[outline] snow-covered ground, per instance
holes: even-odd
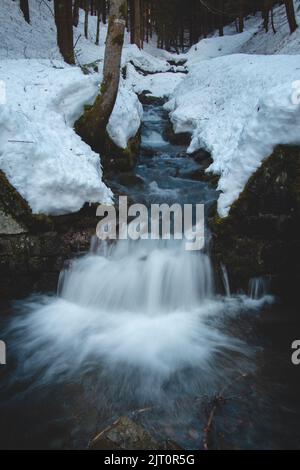
[[[128,63],[127,68],[127,83],[129,83],[135,93],[140,94],[146,91],[146,95],[151,95],[158,98],[167,98],[171,97],[175,89],[182,81],[186,76],[185,74],[179,72],[177,73],[170,72],[158,73],[143,76],[137,72],[134,66]]]
[[[220,215],[225,216],[252,174],[278,143],[300,144],[300,106],[299,101],[300,55],[300,28],[290,36],[284,5],[274,8],[275,36],[272,29],[266,34],[260,14],[245,20],[245,33],[237,34],[234,24],[225,27],[225,37],[219,38],[216,33],[192,47],[188,54],[174,55],[158,49],[152,44],[146,44],[142,51],[130,43],[126,33],[122,57],[122,67],[126,67],[126,79],[122,78],[117,101],[108,126],[109,135],[119,147],[126,148],[129,139],[135,135],[141,124],[143,109],[136,95],[146,91],[154,96],[169,98],[168,108],[176,132],[189,131],[192,135],[189,153],[203,147],[212,153],[213,163],[208,170],[220,175],[219,188],[222,192],[218,202]],[[60,214],[77,210],[86,202],[109,202],[113,194],[102,181],[102,172],[99,158],[75,133],[72,126],[87,104],[92,103],[98,92],[101,81],[107,26],[101,24],[100,45],[95,45],[97,17],[89,17],[89,38],[84,37],[82,11],[78,28],[74,28],[75,51],[77,66],[71,67],[64,63],[56,44],[56,30],[53,14],[53,1],[29,0],[31,19],[30,26],[25,21],[16,1],[0,0],[0,14],[3,19],[0,30],[0,91],[6,85],[6,102],[0,105],[0,168],[5,171],[10,181],[28,201],[34,212]],[[169,60],[175,61],[183,58],[187,60],[189,75],[170,73]],[[81,70],[88,63],[90,72],[97,66],[97,70],[86,76]],[[138,68],[157,74],[145,76],[137,73]],[[300,0],[294,0],[298,17],[300,25]]]
[[[77,136],[72,127],[75,121],[82,113],[85,105],[93,102],[98,92],[102,77],[104,46],[107,30],[107,26],[101,25],[100,46],[95,46],[96,26],[96,17],[89,17],[89,39],[85,38],[83,32],[83,14],[82,10],[78,28],[74,29],[76,59],[78,66],[72,67],[64,63],[56,44],[56,27],[54,22],[52,1],[29,0],[31,24],[26,23],[16,1],[0,0],[0,15],[4,20],[0,29],[0,71],[1,89],[6,88],[6,102],[0,105],[0,167],[6,174],[10,181],[29,203],[33,211],[51,214],[61,214],[79,210],[85,202],[110,202],[112,196],[111,192],[102,181],[102,173],[99,157]],[[115,144],[122,148],[126,148],[129,138],[135,136],[140,126],[143,112],[142,106],[132,88],[131,81],[122,79],[116,104],[108,126],[108,131]],[[170,67],[164,55],[156,57],[129,44],[127,34],[122,59],[123,66],[130,62],[149,71],[164,71]],[[85,76],[80,67],[92,63],[98,67],[98,72]]]
[[[94,202],[111,200],[111,193],[101,180],[102,174],[98,155],[76,135],[71,126],[74,119],[82,111],[82,102],[90,96],[94,96],[97,89],[97,83],[94,76],[83,76],[79,68],[69,66],[59,61],[53,62],[51,67],[48,60],[33,60],[20,59],[0,62],[0,77],[7,83],[6,92],[6,104],[0,107],[0,166],[11,182],[28,202],[34,212],[57,214],[79,210],[86,201]]]
[[[220,175],[219,185],[218,189],[222,191],[218,201],[218,209],[221,216],[227,216],[231,205],[238,197],[249,178],[261,164],[264,158],[270,155],[277,144],[300,144],[300,55],[294,55],[300,38],[300,29],[290,36],[284,6],[276,7],[274,18],[277,31],[275,35],[272,31],[267,34],[263,30],[261,17],[252,18],[245,24],[249,29],[242,34],[233,34],[233,25],[229,26],[225,32],[231,35],[220,37],[213,37],[202,41],[187,53],[189,74],[176,88],[171,99],[165,106],[169,111],[176,132],[191,132],[192,137],[188,152],[192,153],[201,148],[209,150],[214,161],[207,171]],[[300,1],[296,0],[295,4],[299,15]],[[248,51],[252,54],[240,54],[241,51]]]

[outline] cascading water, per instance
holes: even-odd
[[[249,290],[248,294],[251,299],[258,300],[266,296],[270,293],[270,279],[266,277],[258,277],[250,279],[249,284]]]
[[[221,265],[220,264],[222,279],[226,296],[230,297],[231,294],[230,287],[229,279],[228,274],[226,267],[222,262]]]
[[[87,372],[93,362],[97,360],[100,368],[107,367],[128,372],[128,380],[132,380],[135,371],[137,399],[142,400],[152,398],[160,392],[172,375],[192,367],[201,372],[203,382],[216,379],[216,375],[211,362],[216,354],[224,359],[232,352],[244,354],[244,344],[223,333],[214,322],[226,310],[234,311],[237,306],[224,303],[224,299],[215,297],[213,273],[208,254],[186,252],[183,243],[175,241],[148,241],[119,241],[104,254],[90,254],[73,262],[70,268],[62,274],[60,282],[60,294],[58,298],[47,298],[29,303],[31,314],[13,322],[13,330],[21,332],[27,340],[20,345],[21,354],[26,361],[21,368],[29,373],[33,368],[43,371],[42,381],[70,379],[79,373]],[[154,390],[148,388],[150,379],[156,384]],[[39,352],[32,356],[33,343]],[[146,388],[143,384],[146,375]]]
[[[239,319],[243,313],[254,313],[265,303],[264,292],[259,281],[251,281],[250,296],[230,296],[228,277],[225,268],[223,273],[226,296],[218,295],[215,289],[214,275],[209,256],[206,252],[186,252],[184,243],[179,241],[124,241],[113,244],[93,243],[91,253],[72,261],[68,268],[61,274],[57,296],[36,296],[14,306],[17,313],[6,329],[6,342],[14,345],[14,366],[0,389],[0,396],[8,398],[25,423],[24,410],[18,407],[29,396],[39,411],[34,413],[29,407],[33,437],[37,442],[42,435],[47,447],[52,444],[48,431],[44,431],[44,423],[51,423],[58,413],[62,413],[64,427],[72,415],[83,409],[83,418],[78,426],[79,444],[74,437],[61,446],[85,446],[91,435],[120,415],[133,413],[135,409],[148,405],[151,411],[144,419],[145,424],[156,433],[158,429],[163,437],[168,436],[188,448],[199,448],[205,423],[205,410],[200,411],[200,404],[237,379],[253,373],[256,348],[248,345]],[[146,203],[203,202],[208,205],[216,199],[216,192],[208,185],[189,178],[190,173],[200,166],[183,155],[183,148],[174,147],[166,142],[159,144],[158,134],[166,122],[162,110],[148,107],[145,114],[142,155],[137,171],[144,184],[142,188],[138,185],[128,191],[133,199]],[[0,407],[0,425],[15,422],[5,399],[6,406]],[[95,409],[97,418],[92,428],[87,417],[94,414]],[[19,428],[12,428],[11,435],[24,436]],[[150,157],[151,141],[154,137],[155,154]],[[52,411],[49,402],[61,408]],[[62,435],[73,435],[70,430]],[[67,390],[75,390],[71,396]],[[243,325],[248,321],[245,314]]]

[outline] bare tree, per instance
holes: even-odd
[[[59,47],[61,53],[67,63],[71,64],[75,64],[74,54],[73,31],[73,19],[72,2],[69,0],[54,0],[54,4],[55,20],[57,28],[57,43]]]
[[[262,15],[264,22],[264,27],[266,32],[268,32],[269,28],[270,12],[271,14],[271,23],[274,34],[276,31],[274,21],[274,15],[273,10],[274,4],[274,0],[264,0],[263,5],[262,11]]]
[[[141,48],[141,1],[139,0],[134,0],[134,41],[138,48]]]
[[[87,108],[83,116],[76,122],[75,127],[76,131],[95,151],[100,152],[103,147],[103,143],[107,125],[116,101],[119,86],[122,48],[124,43],[125,19],[127,11],[126,0],[110,0],[109,23],[105,51],[103,75],[103,80],[100,92],[93,106]]]
[[[296,20],[294,4],[293,0],[285,0],[285,3],[288,21],[289,22],[290,32],[292,33],[296,30],[298,26]]]
[[[99,45],[100,35],[100,28],[101,10],[101,0],[97,0],[97,26],[96,39],[95,44],[98,45]]]
[[[79,22],[79,16],[80,0],[74,0],[73,15],[73,26],[77,27]]]
[[[29,22],[30,24],[30,16],[28,0],[20,0],[20,8],[23,13],[24,17],[28,24]]]
[[[219,12],[218,18],[218,22],[219,36],[224,36],[224,0],[218,0],[218,14]]]
[[[85,13],[84,30],[84,34],[87,39],[88,37],[88,24],[89,12],[90,2],[89,0],[85,0],[84,7],[85,5]]]
[[[238,26],[239,33],[242,33],[244,30],[244,0],[239,0],[238,3],[239,12],[238,21]]]

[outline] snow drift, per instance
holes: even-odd
[[[102,181],[102,174],[99,157],[95,152],[78,137],[68,123],[69,117],[80,113],[82,101],[95,92],[97,85],[93,76],[84,76],[79,69],[59,62],[51,63],[46,60],[2,60],[0,67],[0,77],[6,82],[7,103],[0,107],[0,165],[13,185],[29,203],[35,213],[60,214],[79,210],[85,202],[110,202],[112,194]]]
[[[97,17],[89,17],[89,39],[84,38],[82,11],[78,28],[74,28],[77,67],[71,67],[64,63],[56,44],[56,28],[51,10],[54,2],[43,3],[37,0],[30,0],[31,25],[26,23],[17,3],[10,0],[3,0],[0,4],[0,14],[5,20],[0,32],[1,45],[0,50],[0,80],[6,84],[7,102],[0,106],[0,167],[6,174],[9,180],[29,203],[33,211],[56,215],[79,210],[85,202],[111,202],[112,193],[102,181],[102,172],[99,156],[74,133],[73,124],[84,111],[84,105],[93,103],[97,95],[102,78],[103,61],[107,26],[101,25],[100,46],[94,45]],[[135,136],[141,124],[143,109],[129,81],[121,80],[117,101],[108,125],[108,133],[117,146],[125,149],[130,138]],[[126,45],[123,50],[122,61],[123,67],[130,61],[151,71],[168,69],[167,59],[153,57],[131,45]],[[90,75],[84,75],[79,66],[92,63],[99,69]]]

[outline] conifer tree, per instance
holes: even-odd
[[[28,24],[29,22],[30,24],[30,16],[28,0],[20,0],[20,9],[22,10],[24,17]]]
[[[73,31],[73,17],[72,2],[69,0],[54,0],[54,9],[55,19],[57,30],[57,43],[61,53],[65,61],[70,64],[75,64],[74,54]]]

